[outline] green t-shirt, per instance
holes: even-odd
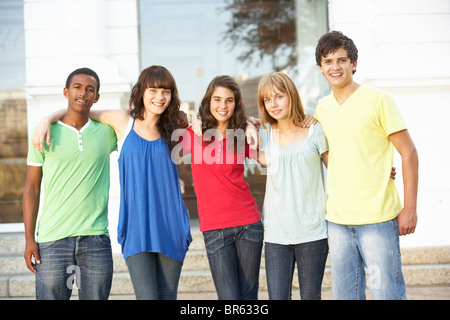
[[[44,199],[43,208],[39,218],[37,234],[39,242],[47,242],[75,236],[108,234],[108,207],[110,176],[110,153],[117,148],[117,140],[113,129],[109,126],[90,119],[80,131],[61,122],[51,124],[51,146],[46,145],[43,153],[34,148],[30,140],[27,161],[28,166],[42,166]]]

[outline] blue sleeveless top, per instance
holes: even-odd
[[[183,262],[185,255],[192,240],[187,210],[182,198],[176,165],[172,161],[170,157],[170,151],[161,138],[154,141],[149,141],[141,137],[133,130],[134,118],[130,117],[128,127],[119,149],[120,201],[120,207],[118,227],[118,241],[121,245],[125,260],[130,256],[143,252],[152,252],[161,253],[166,256]]]

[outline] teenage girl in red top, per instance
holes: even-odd
[[[209,85],[199,108],[199,115],[202,122],[202,136],[197,136],[190,127],[183,136],[182,146],[184,154],[191,153],[191,164],[194,188],[197,198],[200,229],[203,234],[212,275],[219,299],[237,300],[248,299],[256,300],[258,296],[260,261],[263,242],[263,229],[260,213],[248,185],[243,179],[245,157],[253,157],[256,151],[250,149],[245,137],[246,121],[246,112],[239,87],[230,76],[217,76]]]

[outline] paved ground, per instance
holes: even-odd
[[[450,300],[450,287],[422,287],[418,288],[407,288],[407,294],[408,300]],[[207,294],[197,293],[199,294],[179,294],[178,297],[179,300],[213,300],[218,299],[216,295],[211,293]],[[331,290],[324,290],[322,293],[322,300],[332,300]],[[268,299],[267,292],[259,292],[259,299],[263,300]],[[293,293],[293,299],[299,300],[299,296],[298,292]],[[370,300],[371,298],[370,291],[367,294],[367,299]]]
[[[450,287],[419,287],[415,288],[407,288],[407,294],[408,300],[450,300]],[[206,293],[184,294],[180,293],[182,294],[178,294],[178,300],[216,300],[217,298],[216,293]],[[110,300],[134,300],[136,297],[129,295],[125,296],[110,296]],[[324,290],[322,293],[322,300],[332,300],[331,290]],[[267,300],[268,296],[267,292],[259,292],[259,300]],[[0,300],[35,300],[32,298],[21,298],[17,299],[11,298],[0,298]],[[292,299],[295,300],[299,300],[299,293],[294,291]],[[370,300],[372,299],[370,292],[367,292],[367,299]],[[73,297],[74,301],[78,299],[78,297]]]
[[[450,287],[432,287],[428,288],[413,288],[407,289],[407,293],[408,299],[413,300],[450,300]]]

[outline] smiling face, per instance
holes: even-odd
[[[228,124],[229,119],[231,118],[235,110],[235,96],[233,91],[227,88],[219,86],[215,88],[210,101],[210,111],[214,118],[218,121],[219,125]]]
[[[69,109],[78,113],[88,113],[93,104],[97,102],[100,96],[97,92],[98,85],[96,79],[90,75],[82,74],[75,74],[72,78],[69,84],[68,88],[64,88],[64,95],[68,100]]]
[[[348,55],[347,51],[343,48],[340,48],[333,53],[329,53],[326,57],[322,57],[321,64],[319,67],[319,69],[326,79],[332,88],[339,89],[343,88],[353,83],[353,73],[356,71],[357,61],[352,62]]]
[[[146,112],[152,113],[156,115],[161,115],[166,109],[168,107],[171,100],[171,90],[169,89],[149,87],[144,91],[143,100]]]
[[[282,92],[275,88],[273,92],[267,96],[264,97],[264,106],[269,115],[273,118],[278,121],[289,118],[290,111],[290,102],[288,94]]]

